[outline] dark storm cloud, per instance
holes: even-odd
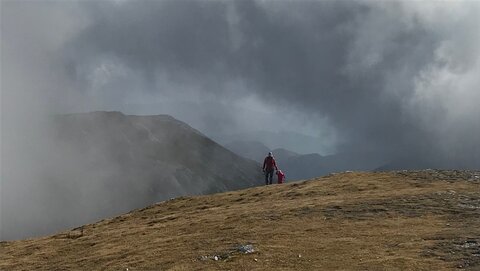
[[[445,42],[456,38],[452,32],[438,30],[434,24],[439,20],[448,24],[448,19],[433,15],[436,9],[443,11],[457,7],[455,3],[416,4],[397,2],[390,3],[342,1],[148,1],[140,3],[132,2],[112,2],[86,3],[85,7],[92,20],[91,25],[72,41],[69,54],[73,56],[70,65],[75,68],[86,66],[84,62],[96,61],[100,58],[114,57],[135,71],[139,71],[151,91],[160,91],[154,86],[160,76],[174,82],[190,81],[195,87],[190,87],[207,94],[223,95],[228,101],[230,92],[226,82],[238,80],[245,83],[246,88],[239,91],[245,94],[254,93],[273,103],[287,104],[301,112],[314,112],[327,117],[330,123],[345,140],[339,151],[374,149],[394,157],[400,155],[437,155],[439,146],[445,143],[434,127],[441,125],[449,110],[440,97],[440,103],[425,105],[430,107],[428,121],[422,121],[422,110],[412,105],[416,103],[418,82],[426,71],[440,69],[455,59],[444,61],[438,59],[438,52]],[[451,21],[459,27],[477,23],[470,20],[473,14],[463,21]],[[453,129],[479,129],[475,123],[465,123],[469,127],[456,127]],[[471,136],[463,135],[471,145],[476,146],[478,141]],[[478,10],[479,5],[470,3],[473,10]],[[434,92],[431,96],[441,95]]]
[[[103,58],[117,58],[134,70],[140,70],[147,79],[154,81],[158,73],[166,69],[169,76],[180,76],[186,73],[194,78],[199,79],[204,76],[213,76],[212,72],[222,72],[222,68],[217,65],[222,64],[228,52],[228,27],[226,23],[225,5],[217,2],[203,1],[145,1],[140,4],[132,1],[119,4],[104,1],[96,3],[86,3],[86,11],[93,19],[91,25],[75,39],[67,50],[67,54],[73,57],[71,64],[72,69],[79,68],[79,63],[84,64]]]

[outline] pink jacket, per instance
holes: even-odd
[[[280,170],[279,169],[276,173],[278,180],[278,184],[279,184],[283,183],[285,176],[285,174]]]

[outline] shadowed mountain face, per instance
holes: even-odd
[[[286,161],[290,159],[294,159],[302,155],[292,151],[282,148],[277,148],[279,149],[275,149],[272,151],[276,159],[280,161]]]
[[[274,154],[275,158],[279,161],[286,161],[291,159],[294,160],[302,155],[292,151],[283,148],[271,149],[262,143],[257,141],[245,141],[237,140],[229,143],[225,145],[226,148],[238,154],[243,157],[251,159],[260,163],[263,163],[264,159],[270,151]]]
[[[55,133],[52,139],[55,144],[45,155],[45,159],[50,161],[42,170],[37,179],[29,183],[28,191],[22,191],[29,203],[20,205],[12,195],[5,193],[2,202],[2,239],[22,238],[34,235],[44,234],[85,223],[171,198],[185,195],[206,194],[249,187],[263,183],[259,163],[240,157],[219,145],[184,123],[166,115],[152,116],[128,116],[118,112],[92,112],[94,113],[60,115],[54,117],[53,125]],[[13,188],[5,187],[6,191],[13,191]]]
[[[263,158],[267,155],[270,149],[262,143],[257,141],[234,141],[225,145],[225,147],[233,152],[238,154],[243,157],[248,158],[261,163],[263,162]]]
[[[109,163],[118,167],[118,181],[131,181],[136,185],[145,186],[153,198],[162,199],[185,194],[202,194],[243,188],[255,185],[256,175],[258,171],[258,164],[240,157],[222,147],[186,124],[167,115],[151,116],[127,116],[117,112],[94,112],[96,113],[67,115],[58,117],[58,131],[59,139],[78,148],[82,155],[88,158],[95,156],[95,164],[102,163]]]

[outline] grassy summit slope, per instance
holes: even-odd
[[[447,270],[459,268],[478,270],[480,266],[480,188],[479,173],[460,171],[427,171],[376,173],[343,173],[296,183],[253,188],[239,191],[170,200],[114,218],[43,238],[0,243],[0,270],[65,270],[70,269],[93,270],[247,270],[365,270]],[[237,250],[238,245],[252,244],[255,252],[246,254]]]

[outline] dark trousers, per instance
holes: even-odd
[[[265,172],[265,184],[267,185],[272,184],[274,169],[268,170],[268,168]]]

